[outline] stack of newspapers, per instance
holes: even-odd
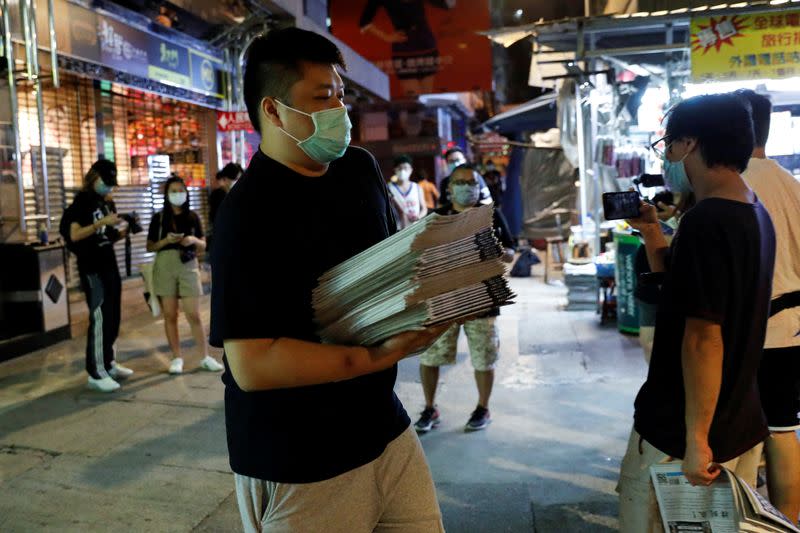
[[[322,274],[313,295],[313,306],[319,335],[323,342],[354,345],[373,345],[399,333],[475,316],[499,306],[510,304],[515,296],[504,279],[505,267],[501,260],[504,251],[493,232],[493,206],[482,206],[451,216],[431,215]]]

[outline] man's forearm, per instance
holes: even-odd
[[[376,350],[363,347],[352,347],[320,344],[287,338],[269,339],[225,340],[225,350],[233,376],[240,388],[246,391],[254,391],[307,386],[346,380],[388,368],[398,360],[395,354],[381,353]]]
[[[682,363],[685,392],[687,445],[694,443],[707,444],[709,432],[717,405],[722,381],[723,345],[720,326],[703,320],[688,318],[682,348]]]
[[[93,235],[96,231],[98,227],[96,222],[91,225],[87,226],[81,226],[77,223],[73,223],[70,228],[70,240],[73,242],[78,242],[86,239]]]
[[[644,240],[647,255],[648,263],[652,272],[664,272],[667,270],[666,265],[666,256],[669,249],[669,246],[665,238],[658,225],[654,225],[653,228],[642,231],[642,236]]]

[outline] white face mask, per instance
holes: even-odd
[[[168,197],[169,201],[173,206],[180,207],[186,202],[187,198],[187,192],[169,192]]]
[[[399,181],[403,182],[407,182],[410,178],[412,171],[409,169],[401,169],[396,172],[396,175]]]

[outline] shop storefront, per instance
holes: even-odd
[[[24,320],[4,320],[0,333],[0,358],[69,336],[72,329],[80,330],[85,306],[76,290],[79,283],[75,259],[59,245],[58,225],[65,207],[70,204],[91,164],[100,157],[112,160],[117,164],[119,186],[114,196],[118,213],[136,214],[145,231],[154,212],[163,208],[163,183],[171,172],[185,179],[189,186],[191,207],[207,222],[207,187],[218,166],[215,110],[227,106],[224,96],[226,73],[222,53],[171,30],[156,35],[132,14],[94,10],[64,0],[53,2],[53,10],[27,11],[17,20],[12,11],[4,11],[4,35],[10,36],[12,45],[3,48],[5,63],[19,67],[11,75],[6,71],[0,97],[6,104],[0,115],[0,197],[0,243],[3,257],[18,257],[17,265],[6,265],[0,273],[1,317],[25,316]],[[134,235],[115,248],[125,287],[139,287],[124,292],[124,306],[141,307],[140,266],[153,258],[146,250],[146,231]],[[41,278],[23,281],[25,269],[41,269]],[[38,30],[38,54],[34,45],[33,20]],[[25,340],[15,348],[8,343],[17,339]],[[58,319],[41,320],[49,313]]]
[[[579,174],[578,198],[572,208],[581,222],[562,236],[570,244],[565,254],[573,265],[566,285],[581,286],[592,279],[595,287],[604,283],[616,285],[615,303],[621,331],[638,332],[636,305],[632,298],[637,279],[633,273],[636,244],[624,222],[604,220],[601,197],[604,192],[625,191],[634,186],[648,199],[664,188],[649,186],[643,174],[661,175],[661,162],[650,146],[663,137],[663,120],[670,106],[692,95],[749,88],[770,96],[774,105],[768,154],[798,176],[800,168],[797,128],[800,123],[800,92],[797,84],[800,67],[796,36],[800,35],[800,11],[775,5],[731,7],[724,5],[701,9],[613,16],[538,24],[489,32],[490,39],[512,34],[534,39],[531,84],[557,88],[562,151]],[[597,279],[601,272],[606,279],[610,270],[617,271],[611,281]]]

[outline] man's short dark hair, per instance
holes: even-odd
[[[335,44],[328,39],[316,33],[296,28],[287,28],[273,31],[255,39],[248,49],[243,84],[244,99],[250,120],[257,131],[261,132],[259,121],[259,106],[264,97],[276,97],[283,103],[291,105],[289,97],[291,87],[303,77],[303,63],[332,64],[345,69],[346,65],[341,52]]]
[[[393,168],[397,168],[398,166],[402,164],[407,163],[412,166],[413,166],[413,162],[412,158],[408,155],[404,154],[394,157]]]
[[[716,94],[693,97],[678,104],[669,112],[666,134],[670,143],[685,138],[696,138],[702,158],[708,167],[721,166],[736,168],[740,173],[746,169],[754,147],[753,121],[747,101],[732,94]]]
[[[225,165],[216,175],[216,179],[228,179],[235,182],[243,173],[243,169],[239,164],[231,162]]]
[[[463,149],[459,147],[456,146],[447,150],[445,153],[445,160],[449,158],[452,154],[456,153],[460,153],[466,157],[466,155]]]
[[[757,93],[749,89],[741,89],[735,92],[736,95],[747,100],[751,107],[755,141],[755,147],[765,147],[769,136],[772,108],[772,104],[768,96]]]

